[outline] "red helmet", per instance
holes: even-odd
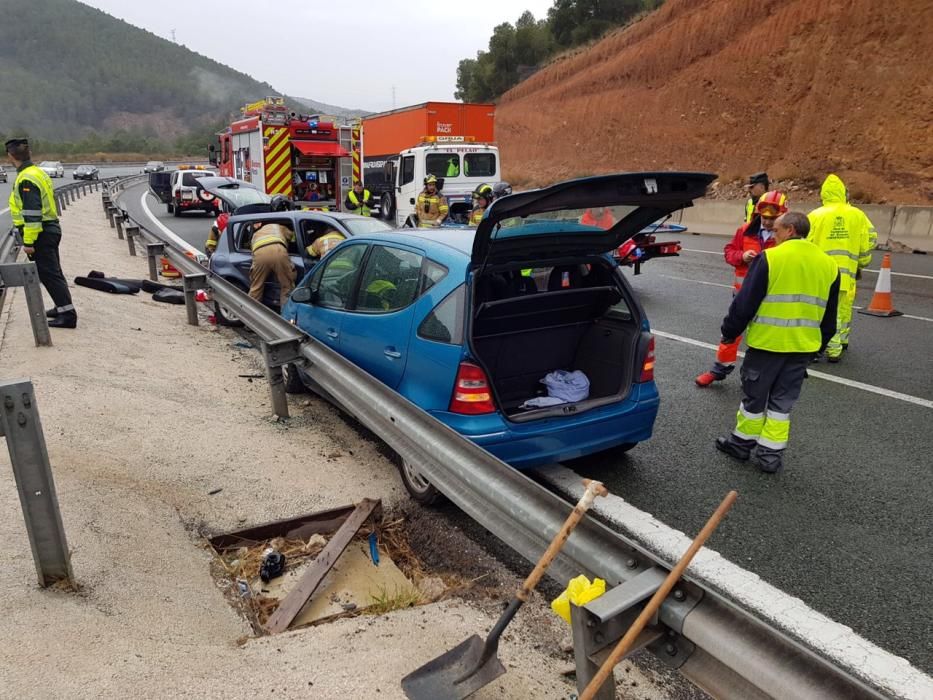
[[[776,190],[765,192],[758,201],[755,208],[756,213],[774,218],[788,211],[786,194]]]

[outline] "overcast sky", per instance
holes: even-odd
[[[392,89],[395,85],[395,103],[398,107],[430,100],[453,100],[457,62],[487,48],[493,26],[506,21],[513,23],[526,8],[541,19],[554,0],[470,0],[464,3],[441,0],[358,0],[353,3],[325,3],[320,0],[268,2],[257,0],[158,0],[154,2],[129,2],[125,0],[81,0],[90,5],[169,40],[174,28],[177,43],[270,84],[284,93],[345,107],[382,111],[393,107]]]

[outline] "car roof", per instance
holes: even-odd
[[[439,229],[411,229],[395,232],[374,233],[358,236],[353,240],[363,240],[375,242],[382,242],[397,243],[423,249],[431,257],[443,257],[449,260],[460,258],[470,259],[476,229]]]

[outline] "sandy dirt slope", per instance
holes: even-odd
[[[293,402],[294,417],[286,424],[271,421],[266,383],[237,377],[260,371],[255,352],[235,347],[235,335],[185,324],[183,308],[155,303],[147,296],[112,296],[78,287],[73,290],[81,321],[78,331],[53,331],[54,348],[34,348],[21,291],[14,291],[0,319],[0,376],[33,378],[80,593],[39,590],[6,449],[0,447],[0,587],[4,592],[0,630],[0,695],[5,697],[142,698],[401,698],[400,677],[473,633],[488,629],[494,619],[489,608],[452,600],[377,617],[360,617],[273,637],[251,639],[249,626],[230,608],[209,574],[209,556],[199,532],[217,532],[377,497],[390,509],[406,497],[392,463],[321,401]],[[477,698],[564,698],[572,691],[551,654],[564,631],[538,598],[519,617],[500,651],[510,671]],[[96,196],[70,206],[64,220],[63,262],[68,279],[96,268],[124,278],[144,276],[145,259],[132,259],[101,216]],[[637,698],[662,697],[635,668],[624,677],[638,680]],[[528,626],[531,618],[545,618],[547,623]]]
[[[925,0],[814,2],[810,0],[668,0],[658,11],[596,44],[564,56],[505,94],[497,110],[497,139],[501,147],[506,179],[521,185],[538,185],[568,177],[619,170],[650,169],[708,169],[729,180],[763,169],[780,178],[817,184],[830,169],[841,175],[859,201],[933,204],[933,45],[933,4]]]

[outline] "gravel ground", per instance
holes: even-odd
[[[272,637],[251,638],[249,626],[229,607],[211,577],[203,535],[377,497],[391,510],[408,503],[395,469],[376,443],[362,438],[327,405],[315,400],[293,402],[294,417],[286,423],[273,422],[265,382],[236,376],[260,372],[255,352],[237,347],[238,336],[207,326],[186,326],[183,309],[154,302],[147,296],[112,296],[78,287],[73,290],[80,318],[78,331],[53,331],[54,348],[34,348],[21,290],[14,290],[0,319],[0,364],[3,378],[33,378],[80,592],[39,590],[6,450],[0,458],[0,588],[6,593],[0,625],[0,694],[9,697],[196,697],[200,698],[311,697],[401,697],[400,677],[473,633],[484,633],[495,620],[497,605],[456,598],[379,617],[359,617]],[[566,632],[537,597],[511,626],[499,652],[510,672],[475,696],[479,698],[566,698],[574,689],[560,674],[558,641]],[[145,275],[145,258],[132,259],[101,216],[96,196],[70,206],[64,218],[63,266],[69,279],[97,268],[120,278]],[[625,664],[624,681],[629,698],[656,698],[670,695],[650,672]]]

